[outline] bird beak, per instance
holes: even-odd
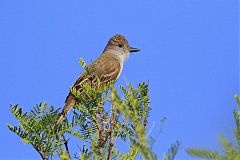
[[[140,49],[131,47],[129,48],[129,52],[136,52],[140,51]]]

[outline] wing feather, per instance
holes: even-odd
[[[92,87],[96,87],[97,85],[97,77],[100,81],[100,84],[103,86],[107,84],[108,82],[117,80],[119,73],[120,75],[121,67],[122,67],[119,61],[116,57],[112,56],[102,55],[99,59],[94,62],[89,66],[89,70],[82,73],[76,81],[73,86],[78,91],[82,92],[82,85],[83,83],[87,83]]]

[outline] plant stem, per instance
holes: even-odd
[[[34,147],[36,150],[40,155],[43,160],[47,160],[46,155],[45,153],[41,151],[40,144],[38,142],[37,147],[37,148]]]
[[[95,114],[94,119],[93,119],[97,128],[97,129],[99,133],[99,140],[100,146],[99,147],[101,148],[99,148],[101,155],[102,159],[104,155],[103,154],[103,150],[104,136],[104,132],[103,131],[105,130],[102,130],[102,127],[104,127],[104,124],[100,126],[98,119],[97,114]],[[101,113],[100,109],[98,113],[100,116],[102,120],[102,114],[99,113]]]
[[[113,130],[114,132],[115,122],[115,112],[113,104],[112,106],[111,109],[112,107],[112,112],[110,124],[110,133],[109,131],[110,136],[109,147],[107,160],[110,160],[111,156],[112,148],[114,144],[113,132],[112,134]]]
[[[102,106],[103,108],[102,103],[100,106],[99,115],[101,119],[102,123],[99,134],[100,140],[100,145],[101,149],[102,159],[104,157],[103,148],[105,139],[104,135],[105,129],[104,122],[104,118],[102,112]]]
[[[66,150],[67,153],[69,158],[71,159],[71,158],[68,146],[68,140],[65,139],[65,135],[64,134],[62,135],[64,142],[64,143]]]

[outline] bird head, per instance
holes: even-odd
[[[120,57],[123,57],[125,61],[128,58],[129,54],[133,52],[137,52],[141,50],[140,49],[132,47],[131,48],[126,38],[123,36],[119,34],[117,34],[110,38],[110,40],[109,40],[107,45],[104,50],[105,51],[112,50],[114,54]]]

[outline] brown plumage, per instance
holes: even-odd
[[[114,35],[109,41],[103,52],[98,59],[91,64],[88,68],[88,72],[83,72],[78,78],[72,87],[74,88],[81,93],[83,93],[84,92],[82,87],[81,87],[83,83],[87,83],[93,88],[97,86],[97,77],[100,81],[101,87],[107,84],[108,82],[117,80],[122,70],[123,64],[124,62],[127,58],[129,53],[131,52],[135,52],[139,51],[138,49],[130,47],[129,46],[128,42],[123,36],[119,35]],[[61,113],[57,122],[57,123],[61,123],[64,119],[67,114],[73,106],[77,103],[77,99],[70,93],[69,93],[65,101],[65,105]]]

